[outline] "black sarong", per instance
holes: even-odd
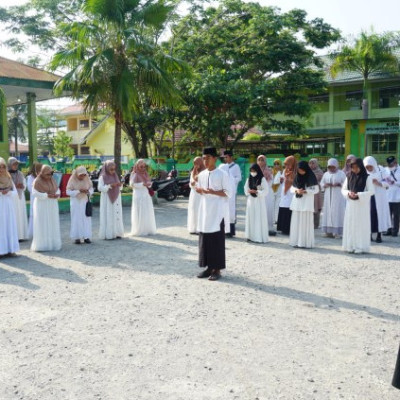
[[[277,231],[279,231],[283,234],[288,235],[290,234],[291,216],[292,212],[289,208],[283,207],[279,207],[279,210],[277,224]]]
[[[210,269],[218,269],[218,270],[226,268],[225,259],[225,233],[224,220],[221,221],[220,227],[220,231],[211,233],[199,233],[199,267],[207,267]]]
[[[379,227],[378,216],[377,212],[375,196],[371,196],[371,206],[370,210],[371,218],[371,233],[378,233],[379,231]]]
[[[400,389],[400,347],[398,352],[397,359],[397,360],[393,377],[392,384],[395,388]]]

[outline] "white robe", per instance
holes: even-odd
[[[242,178],[241,173],[240,167],[235,162],[230,164],[222,164],[218,167],[225,171],[228,175],[230,183],[230,191],[231,195],[229,199],[229,207],[230,223],[235,224],[236,222],[236,204],[237,188]]]
[[[83,198],[79,198],[77,197],[80,192],[79,190],[67,190],[66,193],[70,198],[70,208],[71,224],[70,235],[71,239],[75,240],[80,239],[92,239],[92,217],[87,217],[85,213],[86,209],[86,204],[88,200],[87,195]],[[93,188],[90,189],[90,195],[94,194],[93,193]]]
[[[226,197],[219,196],[212,194],[201,194],[198,216],[198,231],[202,233],[210,233],[219,232],[221,222],[224,218],[225,230],[226,233],[230,232],[229,217],[229,209],[228,204],[231,193],[231,185],[227,173],[221,169],[215,169],[211,171],[207,169],[198,174],[198,181],[197,185],[199,188],[210,189],[217,191],[224,190]]]
[[[18,240],[28,240],[30,236],[29,235],[28,220],[26,206],[26,202],[25,195],[24,191],[26,190],[26,181],[24,178],[24,186],[23,191],[21,197],[18,195],[13,197],[14,201],[16,218],[18,233]]]
[[[33,188],[32,193],[34,194],[33,213],[33,238],[31,246],[31,251],[56,251],[60,250],[62,246],[61,237],[59,215],[59,208],[57,199],[48,198],[47,193],[42,193],[37,191]],[[60,194],[60,190],[57,190],[56,194]]]
[[[280,203],[282,191],[283,186],[280,180],[283,175],[281,171],[278,171],[275,175],[273,181],[274,186],[275,184],[279,184],[277,191],[273,193],[274,209],[274,222],[276,222],[278,218]]]
[[[303,194],[302,197],[298,198],[294,195],[296,188],[292,186],[288,192],[290,191],[293,195],[290,207],[292,211],[290,229],[290,233],[289,244],[292,246],[306,248],[312,248],[315,246],[314,223],[314,197],[319,191],[319,185],[307,187],[306,188],[307,193]]]
[[[124,230],[122,209],[122,205],[121,194],[117,198],[114,203],[112,203],[107,193],[111,186],[104,184],[104,179],[100,175],[98,183],[98,189],[101,193],[100,198],[100,218],[99,239],[114,239],[117,237],[124,237]]]
[[[347,177],[342,188],[342,193],[346,200],[346,205],[344,221],[342,247],[345,252],[369,253],[370,248],[371,224],[370,207],[371,196],[374,195],[374,186],[369,175],[366,181],[365,192],[358,192],[359,200],[353,200],[348,198]]]
[[[195,179],[194,181],[193,176],[191,173],[190,180],[190,185],[191,189],[189,199],[188,205],[187,228],[190,233],[194,233],[198,232],[197,224],[198,222],[198,212],[201,198],[200,194],[196,192],[195,188],[196,184]]]
[[[265,178],[262,178],[261,184],[257,189],[257,197],[251,196],[249,192],[249,180],[247,179],[245,184],[244,191],[247,198],[246,214],[245,233],[245,237],[253,242],[266,243],[269,241],[269,225],[266,200],[271,190],[268,183]]]
[[[346,201],[342,194],[342,186],[346,178],[345,174],[342,170],[338,170],[335,173],[325,172],[320,183],[321,188],[324,190],[324,201],[322,213],[322,219],[321,224],[322,232],[327,233],[331,233],[337,235],[342,235],[343,231],[344,216],[346,204]],[[339,186],[323,188],[327,184],[341,184]]]
[[[133,189],[132,197],[131,220],[131,235],[135,236],[156,235],[156,226],[153,203],[147,187],[142,183],[144,182],[134,183],[133,183],[132,179],[130,183]]]
[[[389,183],[386,181],[389,177],[383,167],[378,166],[378,171],[373,171],[375,172],[370,174],[372,179],[377,179],[381,186],[374,184],[375,194],[375,200],[378,219],[378,232],[386,232],[391,226],[391,220],[389,203],[388,198],[388,193]]]
[[[18,195],[16,189],[14,184],[13,189],[4,195],[0,191],[0,255],[5,255],[9,253],[14,253],[20,250],[18,239],[18,234],[14,203],[15,199]]]
[[[36,178],[32,175],[28,175],[27,180],[27,188],[30,194],[30,202],[29,217],[28,230],[28,234],[29,238],[32,238],[33,234],[33,208],[34,196],[32,192],[33,183],[35,179]]]

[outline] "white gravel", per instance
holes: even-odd
[[[170,203],[160,200],[156,210],[157,236],[108,241],[95,240],[92,245],[73,245],[69,239],[69,214],[61,215],[64,245],[62,251],[55,253],[31,253],[28,242],[23,243],[19,258],[0,259],[0,400],[148,400],[314,400],[392,400],[399,399],[400,392],[390,386],[400,337],[399,279],[400,275],[399,238],[384,238],[384,244],[374,244],[370,255],[351,255],[341,252],[341,240],[323,238],[317,230],[316,248],[312,250],[291,249],[285,236],[271,237],[270,243],[264,245],[250,244],[243,239],[245,200],[242,196],[239,200],[238,238],[227,241],[227,268],[222,280],[215,282],[197,279],[197,237],[186,233],[186,198]],[[127,233],[130,228],[130,208],[124,208]],[[94,233],[98,232],[98,209],[94,209]]]

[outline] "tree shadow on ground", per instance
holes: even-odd
[[[87,281],[78,275],[70,269],[61,268],[57,268],[33,259],[24,255],[20,255],[20,256],[3,260],[2,263],[10,267],[22,270],[30,273],[35,276],[61,280],[74,283],[87,283]]]
[[[38,286],[30,282],[28,277],[24,274],[16,272],[12,272],[5,269],[0,268],[0,285],[10,285],[22,287],[22,288],[30,290],[36,290],[40,289],[40,286]]]

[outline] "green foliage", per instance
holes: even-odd
[[[38,148],[42,155],[50,155],[54,154],[54,134],[55,122],[53,118],[51,110],[45,110],[41,109],[37,114],[37,136]]]
[[[74,156],[74,152],[70,145],[72,141],[72,137],[68,135],[65,131],[59,131],[55,137],[54,140],[54,150],[55,156],[63,159],[66,158],[71,158]]]

